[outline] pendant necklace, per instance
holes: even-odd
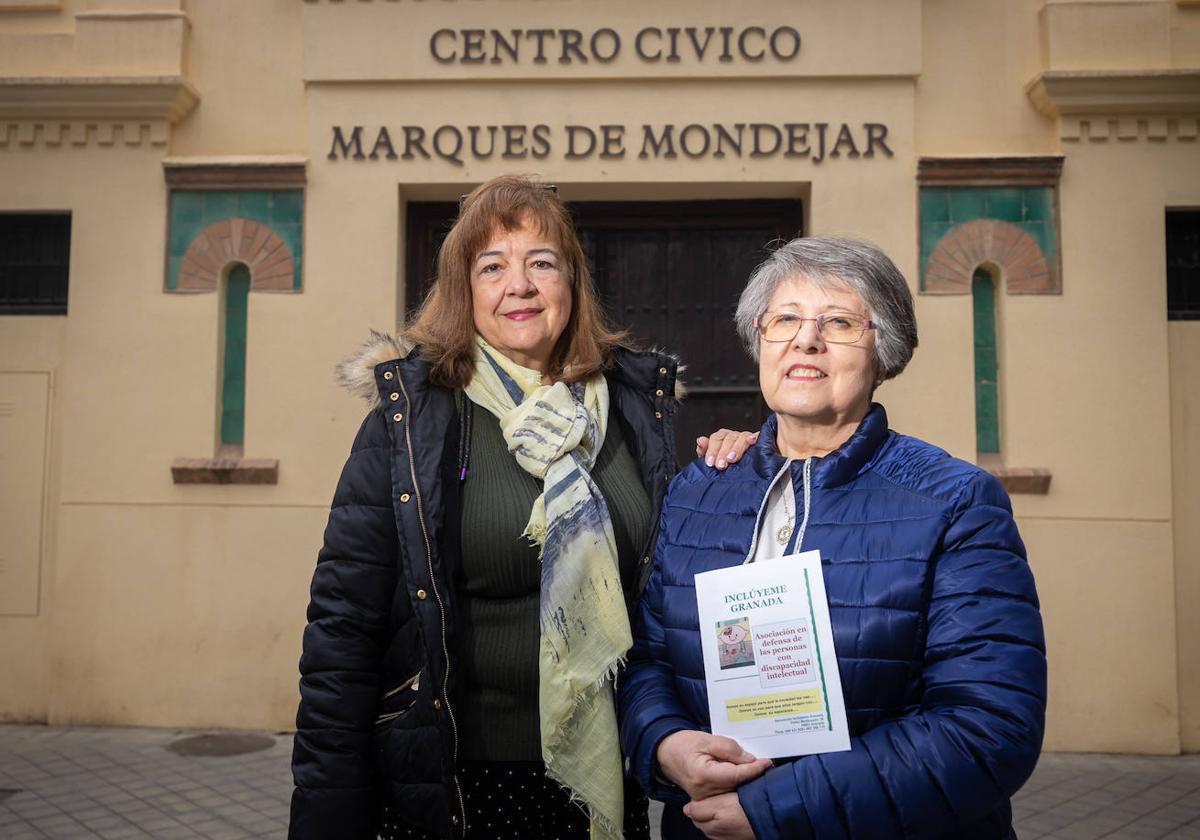
[[[782,496],[784,511],[787,517],[787,522],[777,530],[776,535],[777,541],[781,547],[786,546],[793,532],[795,521],[795,503],[791,489],[791,480],[777,484]]]

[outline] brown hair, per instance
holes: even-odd
[[[405,335],[421,348],[422,357],[432,365],[430,380],[438,386],[463,388],[473,376],[475,352],[471,273],[477,254],[484,249],[497,231],[513,231],[527,223],[558,246],[565,262],[564,271],[572,290],[572,306],[565,328],[553,351],[547,372],[551,379],[572,382],[588,379],[608,366],[613,348],[626,342],[625,333],[610,328],[599,303],[570,214],[554,188],[521,176],[505,175],[482,184],[464,198],[456,220],[438,254],[436,279],[420,308],[406,328]]]

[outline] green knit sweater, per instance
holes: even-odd
[[[462,690],[459,706],[459,757],[466,760],[529,761],[541,759],[538,705],[538,678],[540,565],[536,549],[521,534],[543,484],[521,468],[506,448],[497,418],[476,406],[472,414],[469,472],[463,490],[460,563],[455,584],[458,607],[458,664]],[[637,465],[624,441],[619,417],[610,412],[605,442],[591,474],[608,505],[618,552],[622,582],[627,591],[634,583],[639,556],[650,533],[651,503],[640,479]]]

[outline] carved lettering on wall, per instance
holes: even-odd
[[[565,160],[605,159],[667,160],[713,158],[758,159],[780,157],[819,164],[827,160],[890,157],[894,154],[888,143],[888,126],[883,123],[808,122],[764,123],[694,123],[682,126],[671,124],[628,126],[621,124],[567,125],[554,129],[545,124],[404,126],[332,126],[328,160],[440,160],[463,167],[467,160],[542,160],[556,155]]]
[[[605,27],[587,32],[571,28],[454,29],[442,28],[432,34],[429,41],[430,56],[438,63],[471,65],[494,64],[608,64],[618,57],[627,42],[631,42],[637,59],[647,64],[716,61],[726,63],[738,61],[756,63],[765,61],[790,62],[799,57],[802,39],[799,31],[788,25],[773,27],[752,26],[644,27],[625,41],[615,29]]]

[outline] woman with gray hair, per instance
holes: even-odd
[[[1007,496],[993,476],[925,442],[890,431],[884,407],[871,401],[877,386],[902,372],[918,343],[912,296],[897,266],[873,244],[815,236],[786,243],[755,271],[741,297],[735,322],[750,354],[758,361],[761,392],[773,412],[754,447],[723,474],[697,460],[673,480],[664,506],[652,573],[637,616],[628,672],[620,686],[621,737],[628,768],[652,797],[664,800],[663,838],[1012,838],[1010,798],[1033,771],[1041,746],[1046,688],[1044,641],[1035,587]],[[732,739],[711,734],[694,578],[696,574],[813,549],[819,550],[850,734],[849,751],[758,760]]]

